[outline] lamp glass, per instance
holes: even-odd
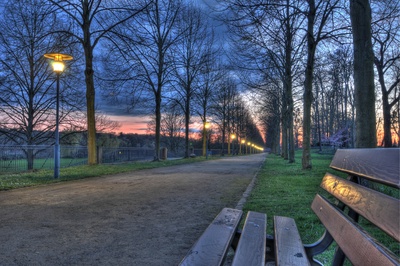
[[[59,73],[63,72],[65,67],[64,63],[60,61],[54,61],[52,64],[52,65],[54,72]]]

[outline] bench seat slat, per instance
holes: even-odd
[[[217,265],[221,265],[223,262],[228,249],[229,248],[236,231],[242,215],[242,211],[228,208],[224,208],[217,216],[190,250],[180,264],[187,266],[206,265],[210,266]]]
[[[321,183],[321,187],[358,213],[380,228],[398,241],[400,241],[400,215],[399,200],[386,195],[377,191],[365,187],[328,173],[327,172]]]
[[[286,217],[274,216],[274,227],[275,239],[276,265],[294,265],[298,266],[305,265],[310,265],[296,225],[294,219]]]
[[[247,216],[237,249],[236,248],[234,259],[232,265],[235,266],[239,266],[244,265],[248,266],[265,265],[266,238],[266,222],[267,216],[263,213],[249,211]]]
[[[330,165],[331,168],[351,174],[362,177],[394,187],[400,188],[399,175],[400,177],[400,149],[377,148],[375,149],[355,149],[337,150],[333,159]]]
[[[368,235],[357,226],[347,219],[345,215],[343,214],[320,195],[316,195],[312,204],[312,208],[326,228],[346,255],[349,260],[355,265],[369,265],[373,266],[378,265],[398,265],[399,262],[395,255],[378,244]]]

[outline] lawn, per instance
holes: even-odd
[[[21,172],[25,171],[28,167],[28,163],[26,159],[14,159],[12,160],[0,160],[0,174],[11,173]],[[33,169],[52,169],[54,166],[54,158],[47,158],[45,159],[35,159],[33,165]],[[60,164],[60,168],[69,167],[75,165],[82,165],[87,163],[87,159],[62,158],[61,157]]]

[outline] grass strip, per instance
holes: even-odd
[[[41,170],[12,174],[6,174],[0,175],[0,190],[8,190],[18,188],[66,181],[108,175],[154,168],[198,162],[205,160],[202,156],[201,157],[193,158],[174,160],[170,160],[154,162],[136,162],[116,164],[93,165],[93,166],[86,165],[64,168],[60,168],[60,178],[54,179],[54,170]]]

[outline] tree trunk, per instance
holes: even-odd
[[[85,57],[85,64],[86,62],[85,71],[86,94],[87,108],[87,120],[88,142],[88,164],[91,165],[97,164],[96,137],[95,112],[95,91],[94,82],[93,59],[93,49],[91,41],[90,26],[90,12],[89,3],[86,1],[84,1],[83,6],[83,21],[82,28],[84,37],[83,38],[83,45]]]
[[[393,145],[392,141],[391,128],[391,115],[390,110],[391,112],[391,107],[389,103],[388,102],[388,95],[386,94],[382,94],[383,106],[383,121],[384,135],[383,139],[384,145],[384,147],[392,147]]]
[[[288,146],[287,129],[287,120],[285,117],[287,112],[285,107],[284,112],[284,114],[282,114],[282,124],[281,122],[282,128],[282,147],[281,156],[285,159],[283,160],[288,160]]]
[[[189,133],[190,115],[190,93],[187,93],[186,97],[185,110],[185,158],[189,158]]]
[[[91,63],[92,59],[86,59],[87,64],[85,72],[86,90],[87,112],[87,120],[88,142],[88,164],[91,165],[97,164],[96,138],[95,112],[95,92],[93,76],[93,71],[91,67]]]
[[[377,142],[376,137],[376,125],[375,102],[374,71],[374,57],[371,38],[371,10],[369,0],[350,0],[350,14],[353,34],[354,54],[354,76],[355,94],[356,116],[356,126],[357,130],[356,135],[356,148],[367,148],[376,147]]]
[[[380,84],[382,96],[383,121],[383,126],[384,132],[383,143],[384,147],[392,147],[391,125],[391,107],[389,103],[389,94],[386,87],[385,82],[383,70],[383,63],[384,62],[375,60],[375,64],[377,71],[378,75],[378,79]]]
[[[315,16],[315,4],[314,0],[309,0],[308,24],[307,41],[308,52],[307,59],[307,64],[305,74],[304,90],[303,109],[303,143],[302,166],[303,169],[312,169],[311,152],[311,108],[313,96],[312,93],[313,75],[314,61],[316,45],[314,38],[314,31],[313,31]]]
[[[161,88],[159,88],[155,94],[156,110],[155,109],[156,119],[155,138],[155,144],[154,157],[154,161],[159,161],[160,159],[160,146],[161,126]]]
[[[206,121],[203,121],[203,125],[202,138],[202,156],[206,157],[207,147],[207,130],[205,126]]]

